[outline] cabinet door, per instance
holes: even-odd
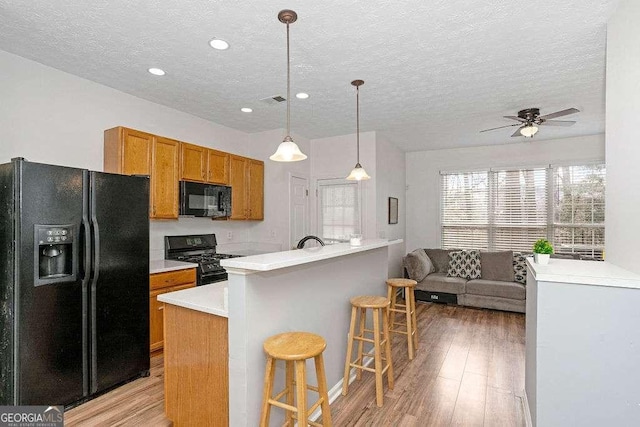
[[[151,163],[153,139],[153,135],[121,127],[109,129],[104,132],[104,146],[103,169],[105,172],[129,175],[150,175],[151,171]]]
[[[151,352],[159,350],[163,348],[164,340],[164,302],[158,301],[157,297],[162,294],[195,287],[195,283],[191,283],[178,286],[150,291],[150,311],[149,315],[150,323],[150,350]]]
[[[227,185],[229,182],[229,153],[208,149],[208,169],[207,182]]]
[[[248,191],[247,168],[248,159],[238,156],[230,155],[230,176],[229,183],[232,188],[232,213],[230,219],[246,219],[248,216],[247,189]]]
[[[250,160],[249,163],[249,211],[249,219],[254,220],[264,220],[264,162],[255,160]]]
[[[207,149],[203,147],[186,143],[180,143],[181,151],[181,179],[192,181],[203,182],[206,180],[207,158]]]
[[[178,219],[179,177],[179,142],[161,137],[155,137],[152,154],[151,193],[151,210],[150,217],[161,219]]]

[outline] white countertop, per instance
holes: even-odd
[[[169,260],[156,260],[149,263],[150,274],[153,274],[180,270],[193,268],[197,268],[198,264],[179,261]]]
[[[207,313],[224,317],[228,317],[228,303],[225,305],[225,295],[228,282],[224,281],[196,287],[158,295],[158,300],[162,302]]]
[[[348,243],[344,243],[324,246],[264,254],[239,258],[234,258],[221,260],[221,265],[227,269],[235,269],[261,271],[269,271],[298,265],[342,256],[384,247],[402,242],[402,239],[390,241],[383,239],[371,239],[367,240],[363,240],[361,246],[352,246]]]
[[[527,258],[527,262],[538,282],[558,282],[601,286],[631,288],[640,289],[640,275],[629,271],[608,262],[558,259],[550,259],[549,264],[545,265],[537,264],[533,262],[533,258]]]

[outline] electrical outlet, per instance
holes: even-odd
[[[270,237],[272,238],[276,238],[276,231],[277,230],[273,229],[270,232]]]
[[[233,233],[232,231],[228,231],[227,233],[227,237],[229,240],[233,239]]]

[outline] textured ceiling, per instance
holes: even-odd
[[[514,123],[500,117],[526,107],[540,107],[542,114],[575,106],[582,112],[570,118],[579,122],[571,128],[541,128],[535,139],[551,139],[604,132],[605,49],[606,23],[618,0],[467,0],[273,1],[255,0],[235,1],[187,0],[139,1],[31,0],[27,2],[0,0],[0,49],[236,129],[253,132],[285,127],[286,103],[270,106],[258,100],[275,95],[286,95],[286,27],[276,19],[279,9],[293,8],[300,17],[291,27],[292,94],[303,90],[312,96],[305,101],[292,97],[292,130],[311,139],[355,132],[355,92],[349,81],[356,79],[366,80],[361,89],[361,131],[377,131],[406,151],[510,143],[513,128],[479,134],[482,129]],[[213,37],[225,39],[232,45],[228,51],[211,50],[207,42]],[[145,71],[150,67],[163,68],[168,74],[158,78]],[[240,107],[252,107],[253,114],[240,113]]]

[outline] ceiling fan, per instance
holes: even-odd
[[[539,108],[531,108],[520,110],[516,116],[502,116],[505,118],[518,121],[518,123],[479,131],[484,132],[515,126],[519,127],[511,137],[517,137],[522,136],[532,138],[538,131],[539,125],[548,126],[562,126],[564,127],[571,126],[577,122],[573,121],[551,120],[560,117],[577,113],[580,111],[575,108],[571,108],[540,116],[540,112]]]

